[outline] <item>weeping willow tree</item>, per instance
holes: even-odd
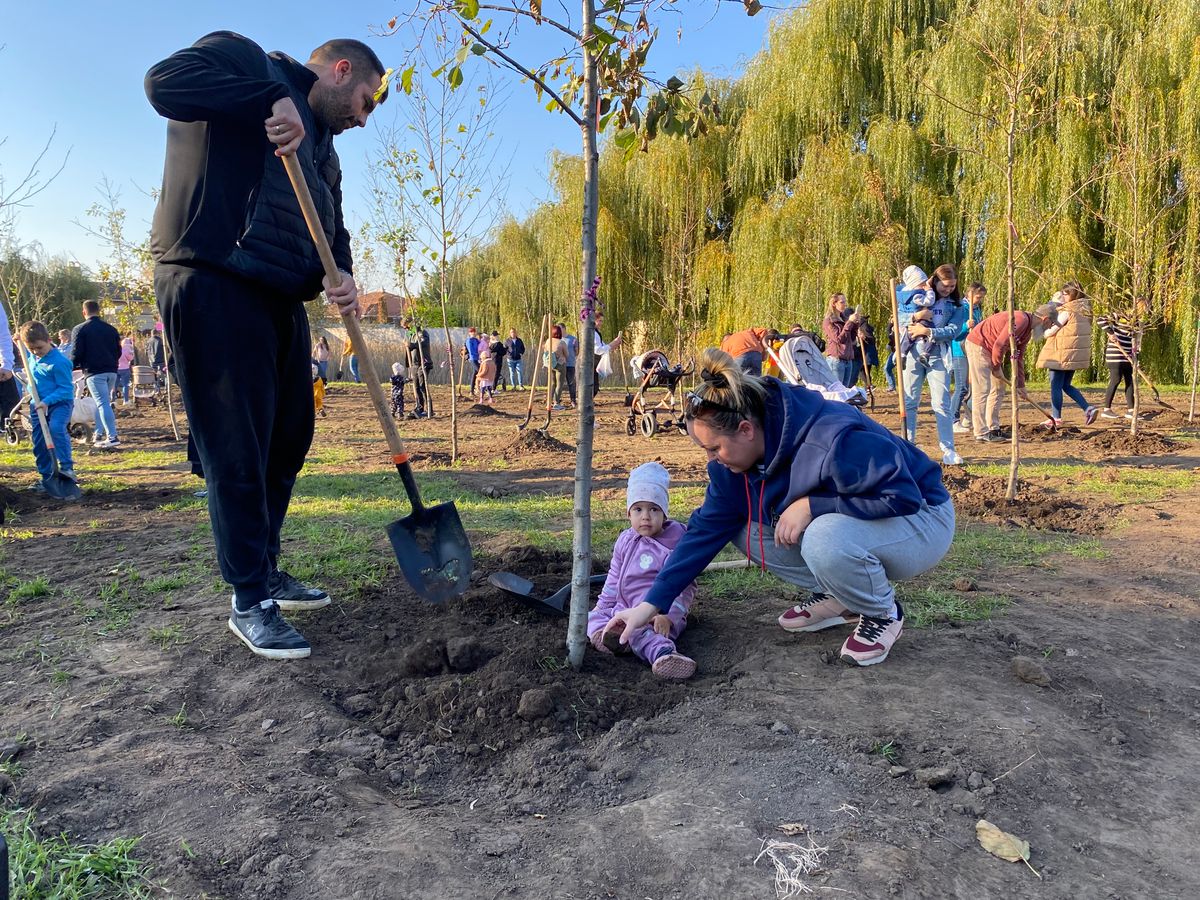
[[[736,82],[704,84],[720,101],[720,123],[698,142],[661,138],[626,164],[624,150],[609,142],[602,151],[598,257],[610,319],[618,326],[644,318],[654,340],[673,341],[683,309],[701,321],[700,340],[714,342],[725,331],[751,324],[816,323],[829,294],[839,290],[878,319],[885,318],[886,283],[904,263],[954,263],[965,281],[981,281],[1003,297],[1012,233],[1006,225],[1007,178],[995,165],[999,136],[969,113],[997,91],[996,67],[980,49],[986,43],[1000,59],[1012,48],[1015,3],[1010,0],[815,0],[805,8],[776,18],[764,47]],[[1027,62],[1039,71],[1022,102],[1039,110],[1014,147],[1011,218],[1016,229],[1012,289],[1017,308],[1034,309],[1066,280],[1079,280],[1103,310],[1132,295],[1131,253],[1136,243],[1139,270],[1160,325],[1148,335],[1141,363],[1159,379],[1176,381],[1190,368],[1200,299],[1200,208],[1193,195],[1200,178],[1200,18],[1193,0],[1026,0],[1021,4],[1055,32],[1054,44]],[[552,210],[578,203],[579,158],[559,158],[552,165],[556,196],[521,223],[539,258],[570,259],[579,224],[553,221]],[[501,229],[476,256],[489,259],[492,281],[511,257],[512,241]],[[491,290],[477,290],[466,302],[487,321],[500,314],[502,301]],[[544,282],[540,290],[572,297],[575,284]],[[506,313],[532,324],[537,312],[514,308]]]

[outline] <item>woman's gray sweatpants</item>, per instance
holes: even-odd
[[[756,522],[749,528],[750,556],[757,565],[764,561],[767,569],[782,580],[807,590],[826,594],[842,602],[851,611],[872,617],[887,617],[896,598],[890,581],[913,578],[935,566],[947,552],[954,536],[955,516],[952,500],[933,507],[924,506],[916,514],[868,521],[837,513],[820,515],[804,531],[800,545],[790,547],[776,546],[772,526],[762,526],[762,556],[759,550],[759,529]],[[744,551],[748,533],[744,530],[735,546]]]

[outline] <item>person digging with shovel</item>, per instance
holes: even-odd
[[[352,127],[364,127],[372,110],[388,96],[385,69],[374,52],[360,41],[341,39],[321,44],[304,64],[280,52],[268,53],[243,36],[225,30],[208,35],[150,68],[144,85],[151,105],[168,120],[164,179],[151,233],[157,301],[173,353],[191,431],[207,481],[209,511],[222,578],[234,588],[229,628],[253,653],[272,660],[309,657],[311,646],[279,610],[313,610],[330,604],[327,592],[306,586],[279,568],[280,532],[290,497],[313,435],[314,409],[310,377],[311,339],[304,305],[321,291],[345,314],[357,313],[357,289],[352,274],[350,236],[343,222],[340,165],[332,138]],[[295,154],[329,240],[340,279],[326,274],[281,158]]]
[[[40,488],[62,499],[77,499],[71,444],[68,429],[74,398],[71,361],[51,343],[48,329],[40,321],[30,321],[21,325],[18,331],[21,342],[32,356],[29,368],[33,450],[37,469],[41,478]],[[39,418],[44,418],[49,434],[49,445],[40,425]],[[67,479],[71,482],[60,490],[53,489],[55,479],[61,482]]]

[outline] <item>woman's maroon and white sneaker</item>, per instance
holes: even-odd
[[[791,632],[814,632],[841,625],[854,623],[859,617],[845,608],[840,602],[827,595],[813,594],[809,599],[786,610],[777,620],[779,625],[785,630]]]
[[[696,664],[694,660],[681,654],[672,652],[660,656],[652,663],[652,672],[655,676],[670,680],[684,680],[689,678],[696,672]]]
[[[897,602],[897,618],[881,618],[862,616],[854,632],[844,643],[839,655],[843,661],[853,665],[866,666],[882,663],[887,657],[892,647],[902,632],[903,622],[903,610]]]

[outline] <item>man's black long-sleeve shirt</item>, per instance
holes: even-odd
[[[147,96],[155,110],[169,120],[163,184],[151,232],[151,251],[158,264],[205,265],[221,269],[244,229],[255,192],[263,178],[265,132],[263,124],[275,102],[290,95],[287,85],[273,77],[268,57],[258,45],[243,36],[227,31],[210,34],[152,67],[144,80]],[[338,212],[332,248],[339,268],[352,273],[350,241],[341,217],[340,173],[332,187]],[[314,73],[281,54],[276,56],[305,95],[318,78]]]

